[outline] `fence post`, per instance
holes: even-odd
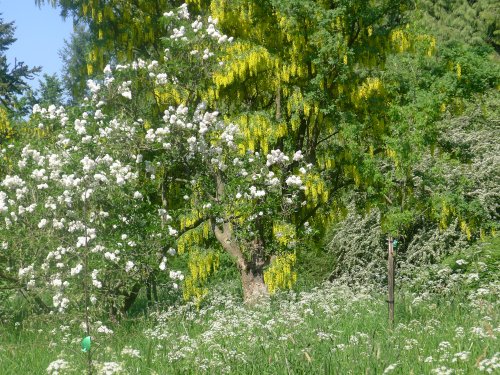
[[[393,239],[389,235],[388,242],[388,299],[389,321],[391,327],[393,326],[394,320],[394,262]]]

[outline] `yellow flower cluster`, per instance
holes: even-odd
[[[378,93],[382,90],[382,82],[379,78],[375,77],[368,77],[362,85],[358,87],[356,95],[353,99],[355,103],[359,102],[364,99],[368,99],[371,96]]]
[[[466,234],[468,240],[470,240],[472,235],[470,227],[468,225],[465,220],[461,220],[460,222],[460,226],[461,230],[464,234]]]
[[[230,85],[236,81],[242,81],[248,77],[256,76],[260,72],[272,68],[275,64],[275,60],[265,48],[261,46],[252,46],[248,43],[236,42],[229,46],[226,50],[228,58],[225,62],[224,67],[221,71],[217,72],[213,75],[213,80],[218,90]]]
[[[183,230],[190,227],[198,220],[202,217],[202,213],[198,210],[196,209],[192,209],[189,213],[189,215],[187,215],[180,217],[180,229]]]
[[[185,300],[194,299],[198,304],[202,300],[207,293],[207,289],[204,285],[208,277],[217,271],[220,262],[218,253],[211,251],[212,252],[203,253],[199,251],[192,251],[189,256],[188,266],[190,274],[185,279],[183,286],[183,296]]]
[[[402,52],[406,51],[410,48],[411,44],[410,42],[409,35],[406,33],[401,29],[396,29],[391,32],[390,36],[390,40],[392,43],[394,47],[398,52]]]
[[[357,186],[361,186],[361,175],[357,166],[353,164],[349,164],[344,167],[344,176],[347,178],[352,178]]]
[[[330,169],[334,167],[335,165],[335,160],[333,157],[326,155],[320,155],[318,158],[318,166],[323,169]]]
[[[474,223],[472,222],[467,223],[465,219],[459,215],[455,207],[449,205],[449,204],[445,199],[441,203],[441,209],[439,227],[443,230],[447,228],[449,223],[452,218],[456,218],[459,220],[460,230],[466,235],[468,240],[472,239],[472,234],[474,230]],[[481,238],[485,236],[483,229],[481,229],[479,235],[480,233]]]
[[[4,108],[0,107],[0,140],[9,140],[13,138],[16,133],[21,134],[28,137],[40,138],[44,138],[50,134],[46,129],[42,129],[34,126],[30,126],[29,123],[25,123],[24,125],[19,128],[14,129],[11,124],[8,118],[7,112]]]
[[[255,151],[258,146],[263,153],[267,153],[269,149],[269,142],[276,138],[280,130],[272,126],[271,120],[263,114],[259,113],[254,113],[252,114],[246,114],[239,117],[235,121],[239,126],[244,136],[244,142],[240,147],[240,153],[244,154],[247,150],[251,150]],[[273,134],[273,130],[277,131]]]
[[[460,81],[462,75],[462,71],[461,66],[458,62],[456,65],[456,71],[457,77]]]
[[[273,222],[273,235],[279,244],[285,246],[294,241],[296,237],[296,233],[295,226],[289,223],[283,222]]]
[[[373,32],[373,28],[371,25],[367,27],[367,34],[368,36],[372,36]]]
[[[389,147],[387,147],[385,151],[387,156],[394,161],[394,164],[396,168],[398,168],[400,164],[399,162],[399,158],[396,152],[396,151]]]
[[[440,228],[442,229],[446,229],[448,225],[448,220],[450,213],[450,207],[447,205],[446,201],[442,201],[441,213],[440,218]]]
[[[194,245],[198,245],[202,244],[204,240],[208,238],[210,233],[210,226],[208,220],[196,228],[188,231],[181,236],[177,241],[177,250],[179,254],[182,254],[192,246]],[[185,226],[190,219],[186,219],[181,219],[181,223],[184,220],[184,224]]]
[[[87,74],[92,75],[94,71],[94,68],[95,64],[103,64],[104,60],[103,50],[98,48],[99,47],[93,47],[91,51],[88,53],[87,60]]]
[[[291,269],[296,262],[296,254],[292,253],[279,256],[275,258],[271,265],[264,273],[264,281],[267,287],[270,294],[274,294],[278,289],[283,289],[287,288],[290,289],[297,280],[297,273]]]
[[[6,140],[10,139],[13,135],[14,132],[12,128],[5,109],[0,107],[0,141],[2,140]]]
[[[315,174],[309,174],[305,181],[305,194],[307,198],[308,205],[313,206],[320,202],[326,203],[328,201],[329,193],[327,188],[323,180],[319,175]]]

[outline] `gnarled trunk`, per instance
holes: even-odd
[[[264,282],[263,272],[262,267],[254,267],[250,264],[244,269],[240,269],[242,285],[243,289],[243,296],[245,304],[250,305],[255,305],[267,300],[269,297],[269,293],[267,287]]]
[[[231,229],[229,223],[223,223],[221,229],[213,223],[212,226],[216,238],[226,251],[236,259],[237,265],[240,271],[243,290],[244,303],[248,305],[254,305],[266,300],[269,298],[269,292],[264,282],[263,269],[268,262],[262,257],[263,249],[262,243],[258,241],[254,242],[252,250],[252,258],[249,262],[244,257],[240,247],[233,238]]]

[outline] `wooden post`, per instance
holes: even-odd
[[[388,298],[389,320],[390,325],[392,326],[394,322],[394,259],[393,244],[393,240],[391,236],[389,236],[388,243]]]

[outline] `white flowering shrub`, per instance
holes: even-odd
[[[335,259],[335,264],[331,276],[332,278],[345,277],[352,281],[375,281],[381,283],[386,277],[386,248],[384,244],[385,237],[382,231],[380,222],[381,216],[380,211],[376,209],[364,216],[355,213],[355,209],[351,205],[349,213],[342,222],[332,227],[329,234],[327,236],[329,240],[326,247]]]
[[[150,197],[153,186],[146,177],[140,154],[140,133],[137,129],[139,125],[111,111],[127,98],[112,97],[105,92],[107,107],[97,98],[98,84],[88,82],[95,98],[70,116],[61,108],[41,109],[35,106],[32,122],[39,122],[40,126],[53,131],[50,138],[20,144],[8,149],[4,156],[9,163],[8,173],[0,183],[2,191],[2,219],[1,228],[4,248],[2,254],[5,261],[5,272],[20,285],[35,292],[51,290],[53,308],[63,312],[73,303],[79,306],[84,288],[93,304],[111,304],[116,308],[141,285],[151,272],[158,267],[158,259],[162,253],[162,234],[159,230],[162,224],[162,218]],[[110,93],[116,89],[109,84],[107,88]]]

